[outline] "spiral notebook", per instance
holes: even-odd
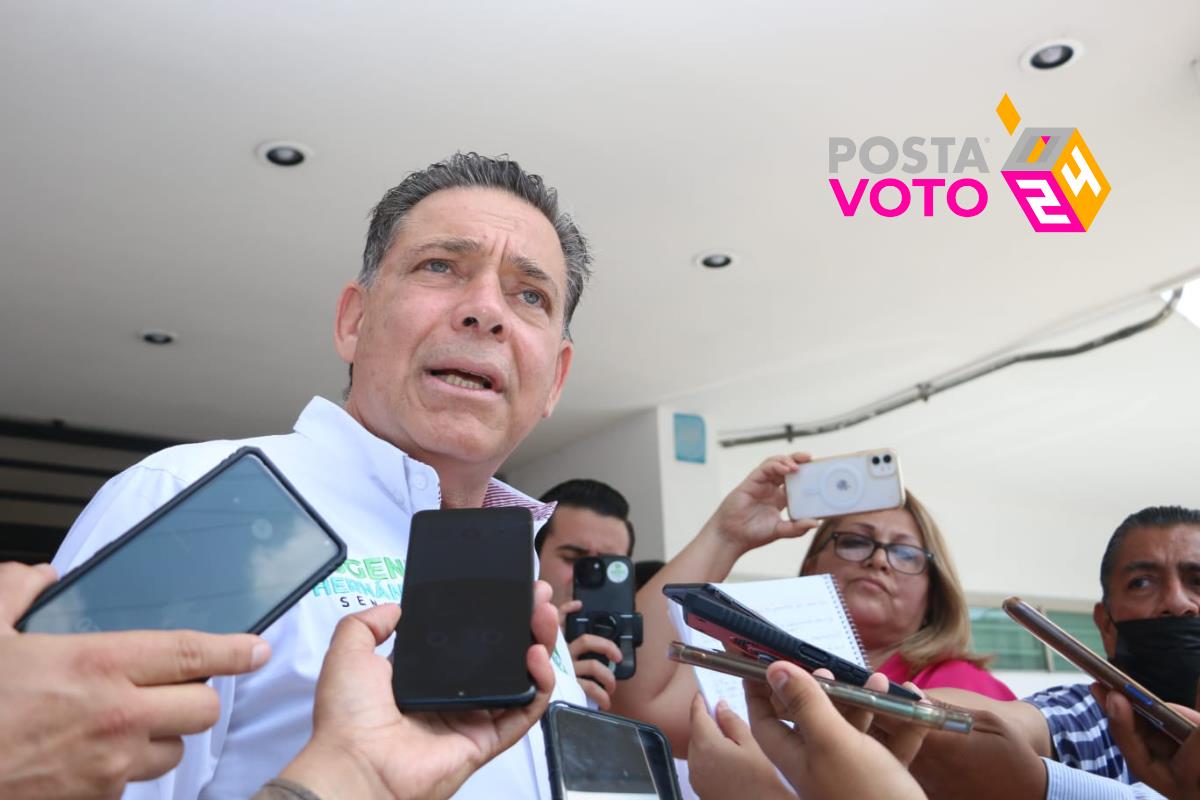
[[[861,666],[867,667],[866,659],[856,629],[846,610],[835,580],[831,575],[823,574],[775,580],[712,584],[737,601],[758,613],[773,624],[792,635]],[[742,683],[739,678],[699,667],[691,667],[711,712],[721,698],[743,718],[747,717]],[[671,602],[669,612],[682,642],[700,648],[722,650],[722,645],[719,641],[687,626],[680,605]]]

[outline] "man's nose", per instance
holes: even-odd
[[[453,324],[457,328],[463,330],[476,330],[497,337],[503,337],[507,332],[506,307],[502,288],[496,276],[486,273],[474,275],[465,285],[462,299],[455,308]]]
[[[1173,576],[1166,585],[1162,606],[1161,615],[1168,616],[1195,616],[1200,615],[1200,594],[1193,590],[1178,576]]]

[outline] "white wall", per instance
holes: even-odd
[[[705,418],[706,450],[706,463],[700,464],[675,460],[674,429],[674,408],[660,407],[657,411],[659,432],[659,459],[662,482],[662,505],[664,522],[665,550],[670,555],[677,553],[693,538],[718,505],[725,493],[721,487],[721,470],[722,453],[716,439],[716,426],[711,418]]]
[[[715,508],[722,494],[720,487],[720,450],[715,438],[715,427],[710,420],[705,420],[707,461],[701,464],[675,460],[674,427],[674,408],[658,407],[635,414],[539,459],[507,472],[506,477],[511,484],[535,497],[561,481],[573,478],[590,478],[610,484],[624,495],[630,503],[630,516],[636,531],[635,560],[664,559],[677,552],[692,538]]]
[[[997,670],[992,673],[1004,683],[1020,698],[1026,697],[1048,688],[1059,686],[1094,683],[1093,679],[1081,672],[1069,671],[1055,672],[1033,671]]]
[[[651,409],[627,417],[597,432],[519,468],[507,471],[505,476],[512,485],[535,497],[562,481],[578,478],[588,478],[608,483],[624,495],[630,504],[630,518],[636,531],[635,559],[662,559],[664,554],[663,541],[664,528],[659,450],[659,413]]]

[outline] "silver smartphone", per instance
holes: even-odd
[[[824,518],[900,507],[906,501],[898,456],[893,450],[884,448],[814,460],[800,465],[799,470],[787,476],[785,481],[789,514],[792,519]]]
[[[817,677],[817,682],[832,700],[876,713],[882,714],[927,727],[961,733],[969,733],[973,726],[973,716],[966,710],[900,698],[861,687]],[[760,682],[766,682],[767,664],[755,661],[733,654],[693,647],[679,642],[672,642],[667,655],[672,660]]]

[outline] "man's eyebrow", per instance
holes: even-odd
[[[1137,571],[1160,571],[1164,568],[1160,562],[1149,560],[1132,561],[1121,569],[1121,573],[1129,573]]]
[[[517,256],[511,260],[514,265],[522,275],[528,279],[537,283],[542,284],[554,290],[555,297],[557,297],[558,287],[548,273],[544,270],[533,260],[524,256]]]
[[[557,547],[556,549],[560,552],[565,550],[575,553],[584,554],[588,552],[588,549],[575,545],[565,544]]]
[[[430,241],[412,248],[410,252],[415,255],[438,250],[459,254],[465,254],[477,252],[482,248],[479,240],[461,237],[448,237]]]

